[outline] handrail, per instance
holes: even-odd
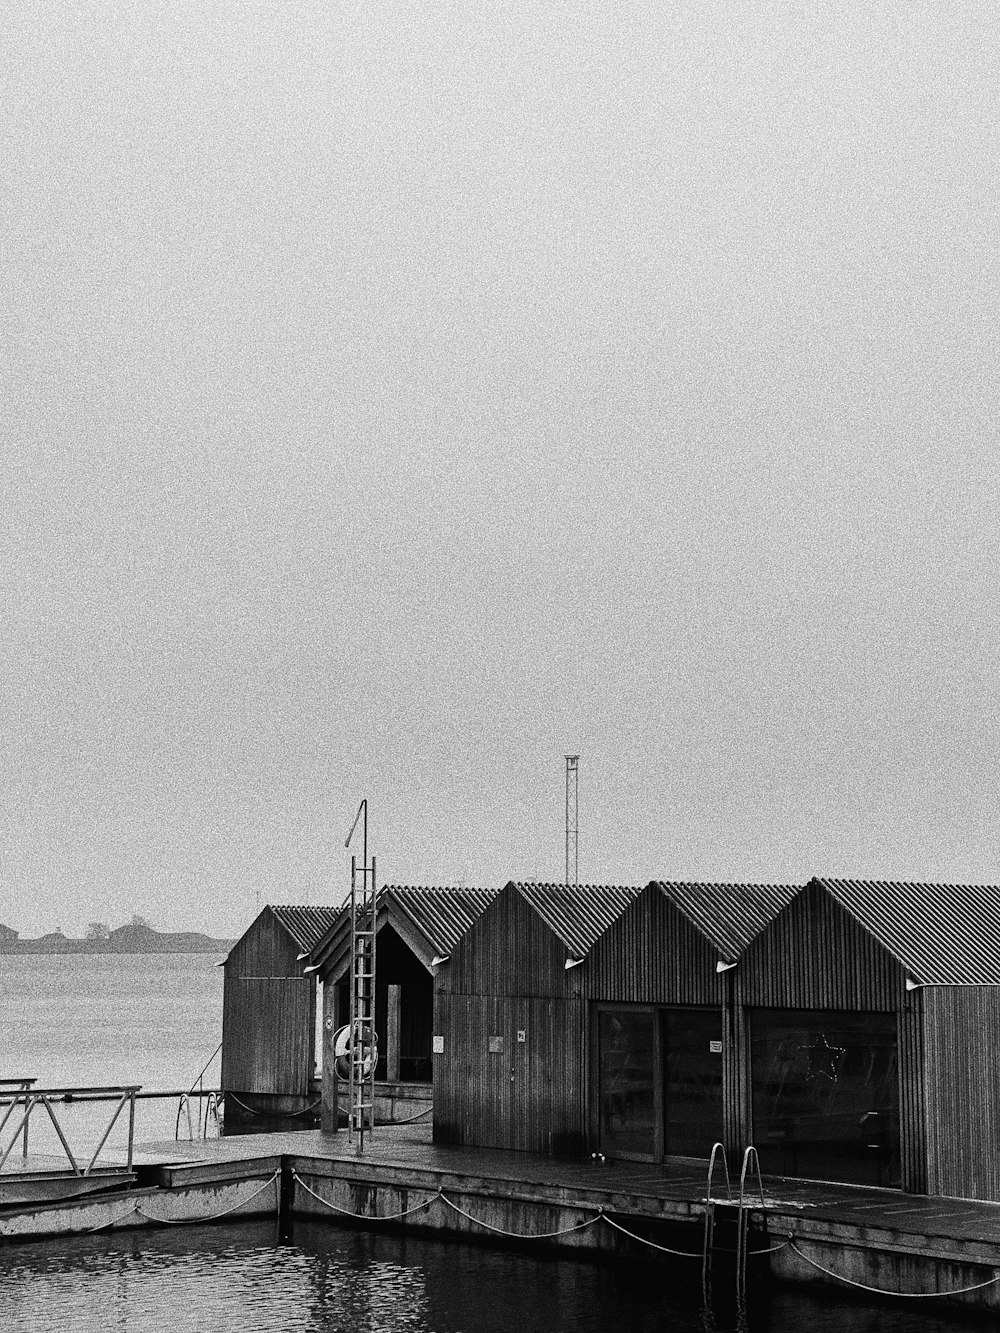
[[[749,1210],[746,1200],[746,1184],[747,1174],[752,1164],[756,1177],[760,1208],[766,1208],[766,1202],[758,1154],[755,1146],[749,1145],[745,1148],[740,1177],[739,1207],[737,1234],[737,1270],[736,1275],[737,1299],[741,1307],[745,1300],[746,1290],[746,1269],[749,1241]]]
[[[711,1257],[714,1240],[715,1210],[713,1195],[713,1187],[717,1159],[721,1159],[721,1164],[724,1175],[727,1200],[732,1200],[732,1189],[727,1156],[724,1145],[720,1142],[715,1142],[711,1151],[707,1175],[702,1257],[702,1288],[704,1301],[707,1307],[709,1300],[709,1279],[711,1264]]]
[[[216,1057],[221,1052],[224,1042],[220,1040],[218,1045],[201,1070],[187,1091],[189,1097],[199,1086],[206,1072]]]
[[[59,1140],[73,1175],[86,1176],[90,1175],[124,1108],[128,1105],[128,1137],[126,1169],[131,1170],[133,1162],[135,1119],[135,1102],[142,1085],[105,1086],[101,1087],[43,1088],[29,1087],[14,1095],[9,1094],[0,1101],[7,1108],[0,1120],[0,1134],[18,1109],[23,1107],[23,1114],[7,1147],[0,1152],[0,1171],[7,1162],[19,1137],[23,1137],[23,1156],[28,1157],[28,1131],[33,1111],[40,1106],[44,1108]],[[81,1169],[53,1107],[60,1103],[99,1103],[109,1101],[117,1103],[103,1134],[87,1165]]]

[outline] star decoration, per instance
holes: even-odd
[[[837,1082],[845,1048],[830,1045],[825,1034],[820,1034],[810,1046],[805,1046],[798,1048],[808,1052],[809,1066],[806,1076],[807,1081],[824,1076],[832,1082]]]

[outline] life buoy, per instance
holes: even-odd
[[[352,1033],[351,1024],[346,1025],[337,1030],[333,1036],[333,1050],[338,1076],[345,1080],[350,1078],[352,1060],[355,1068],[355,1077],[367,1078],[371,1076],[378,1064],[377,1037],[374,1031],[369,1025],[357,1022]]]

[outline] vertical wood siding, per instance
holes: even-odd
[[[436,1141],[560,1154],[580,1153],[584,1145],[584,1003],[570,993],[576,981],[565,969],[566,949],[514,889],[504,890],[460,941],[436,978],[434,1032],[444,1037],[444,1052],[434,1057],[434,1136]],[[503,1051],[490,1051],[491,1037],[502,1040]],[[517,1042],[518,1031],[524,1031],[525,1041]]]
[[[582,991],[588,998],[601,1001],[691,1005],[722,1005],[725,983],[716,970],[718,954],[706,938],[680,913],[656,885],[648,886],[600,938],[580,970]]]
[[[929,1193],[998,1201],[1000,1197],[1000,1090],[994,1069],[995,1054],[1000,1044],[1000,989],[993,987],[934,987],[923,990],[923,1044],[926,1063],[927,1187]]]
[[[302,975],[297,946],[269,912],[264,911],[231,952],[225,964],[223,1010],[222,1088],[226,1091],[282,1095],[308,1096],[314,1068],[314,1025],[315,983]]]
[[[490,905],[457,944],[448,963],[441,968],[437,977],[438,988],[446,992],[474,995],[499,995],[548,996],[569,994],[568,974],[565,969],[566,949],[514,888],[506,888]]]
[[[901,966],[827,894],[818,888],[810,887],[792,901],[750,946],[736,969],[739,1004],[771,1008],[844,1009],[872,1012],[895,1012],[902,1008],[906,1002],[905,977]]]

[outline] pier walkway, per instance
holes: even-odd
[[[0,1207],[0,1236],[51,1234],[266,1215],[457,1234],[464,1238],[637,1255],[689,1266],[692,1278],[700,1272],[705,1231],[707,1162],[678,1158],[665,1164],[569,1162],[510,1152],[435,1145],[427,1124],[382,1126],[366,1136],[363,1155],[344,1133],[333,1136],[314,1131],[268,1133],[199,1141],[139,1145],[133,1155],[134,1182],[84,1197]],[[934,1300],[1000,1311],[1000,1204],[906,1195],[897,1191],[768,1176],[762,1201],[754,1190],[747,1201],[754,1235],[750,1259],[781,1281],[828,1281],[913,1302]],[[730,1208],[716,1173],[714,1192],[719,1215]]]

